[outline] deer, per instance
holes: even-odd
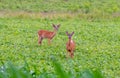
[[[60,24],[57,25],[53,24],[52,25],[54,29],[53,31],[43,30],[39,30],[38,33],[38,43],[39,45],[42,44],[42,40],[46,38],[47,40],[48,38],[48,43],[50,46],[51,42],[52,38],[53,39],[57,32],[60,26]]]
[[[74,33],[75,32],[69,33],[66,31],[66,34],[68,36],[68,42],[66,43],[67,57],[68,57],[68,55],[70,55],[71,58],[73,58],[74,55],[74,50],[75,50],[75,42],[72,40],[72,37]],[[69,54],[68,54],[69,53]]]

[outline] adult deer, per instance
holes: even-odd
[[[54,29],[53,31],[43,30],[39,30],[38,33],[38,44],[41,44],[43,39],[46,39],[44,38],[48,39],[48,45],[49,43],[50,45],[51,41],[56,34],[56,33],[58,30],[60,26],[60,24],[56,25],[52,24],[54,25],[52,25]]]

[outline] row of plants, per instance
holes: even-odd
[[[55,72],[53,73],[42,72],[42,73],[38,74],[36,73],[40,71],[34,71],[29,69],[29,64],[25,61],[24,65],[22,66],[17,66],[15,65],[11,62],[10,61],[4,64],[1,60],[2,65],[3,64],[0,68],[0,78],[105,78],[105,76],[103,76],[103,74],[100,70],[95,68],[94,70],[92,69],[86,69],[82,71],[75,73],[71,70],[67,71],[66,72],[64,68],[59,62],[58,63],[56,59],[55,60],[53,57],[51,62],[53,66]]]

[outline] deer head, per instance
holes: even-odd
[[[51,25],[53,26],[55,31],[59,31],[58,30],[60,26],[60,24],[57,25],[53,24]]]
[[[71,38],[74,33],[73,31],[71,34],[66,31],[66,33],[69,39],[71,39]]]

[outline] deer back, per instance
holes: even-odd
[[[55,32],[44,30],[40,30],[39,32],[38,30],[38,35],[43,38],[50,38],[50,39],[54,37],[55,36]]]

